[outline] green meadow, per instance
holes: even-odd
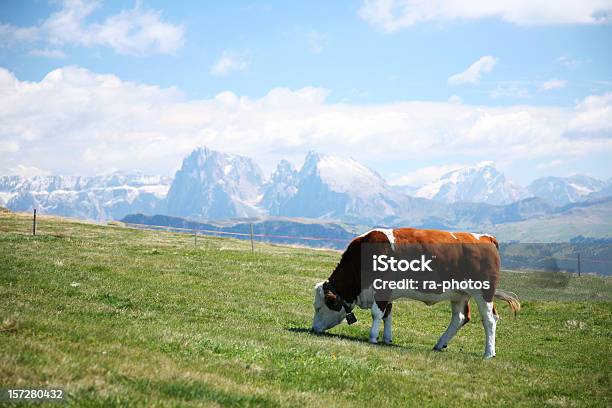
[[[524,308],[515,318],[505,304],[500,303],[496,359],[483,360],[484,334],[474,302],[472,321],[461,330],[444,353],[430,351],[451,317],[448,303],[429,307],[413,301],[400,301],[394,305],[394,346],[368,345],[367,338],[371,321],[369,311],[357,310],[358,324],[337,326],[326,335],[313,335],[311,331],[313,285],[329,276],[341,253],[256,243],[253,254],[249,242],[231,239],[199,237],[196,245],[190,235],[124,228],[120,225],[105,226],[52,217],[39,217],[37,236],[32,237],[30,216],[0,213],[0,388],[62,388],[67,392],[68,406],[229,406],[294,407],[521,406],[556,407],[612,406],[612,285],[609,277],[503,272],[500,288],[517,292]]]

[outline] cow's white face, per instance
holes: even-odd
[[[323,282],[319,282],[315,287],[314,307],[315,311],[313,321],[312,328],[315,332],[320,333],[336,326],[341,323],[346,316],[346,312],[342,306],[337,300],[333,294],[326,295],[323,288]]]

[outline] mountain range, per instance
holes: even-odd
[[[38,176],[27,178],[20,176],[0,176],[0,204],[14,211],[31,211],[34,207],[43,213],[97,220],[119,219],[127,214],[135,212],[152,213],[165,212],[165,198],[172,181],[171,177],[116,173],[102,176]]]
[[[421,187],[414,192],[415,196],[447,203],[460,202],[480,202],[497,205],[508,204],[532,196],[527,189],[521,187],[506,179],[505,175],[497,170],[493,162],[484,162],[475,166],[462,168],[445,174],[437,180]]]
[[[555,216],[568,206],[596,202],[604,206],[611,204],[603,199],[612,195],[612,179],[604,181],[581,175],[566,177],[546,177],[535,180],[524,188],[509,180],[490,161],[455,170],[426,185],[413,188],[389,185],[381,175],[353,159],[321,154],[313,151],[308,153],[301,168],[297,169],[283,159],[268,179],[256,162],[248,157],[220,152],[203,147],[195,149],[183,161],[174,178],[136,174],[115,174],[91,177],[77,176],[42,176],[30,178],[15,176],[0,176],[0,204],[14,211],[29,211],[37,207],[41,212],[99,220],[120,219],[129,214],[140,213],[147,215],[161,214],[198,220],[213,220],[250,217],[297,217],[321,220],[334,220],[357,225],[378,226],[408,226],[453,229],[491,230],[490,226]],[[588,231],[578,231],[588,237]]]
[[[222,153],[205,148],[198,148],[183,160],[181,168],[177,172],[167,195],[167,213],[171,215],[184,216],[195,216],[207,219],[213,219],[241,217],[263,214],[263,210],[257,207],[264,181],[263,172],[253,160],[247,157]]]
[[[575,175],[566,178],[554,177],[546,177],[534,180],[527,188],[530,194],[541,198],[555,205],[560,205],[560,206],[582,201],[588,198],[602,197],[612,195],[612,178],[606,182],[584,175]]]

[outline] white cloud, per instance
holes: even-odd
[[[12,45],[19,42],[26,41],[34,41],[38,39],[39,33],[37,27],[25,27],[25,28],[13,26],[9,24],[0,23],[0,45]]]
[[[553,78],[545,82],[540,85],[540,90],[545,91],[560,89],[565,87],[567,83],[567,81]]]
[[[570,69],[574,69],[581,64],[584,61],[580,61],[566,56],[559,56],[555,61],[560,64]]]
[[[342,102],[361,101],[367,99],[370,95],[368,91],[356,88],[351,88],[347,96],[342,99]]]
[[[448,98],[448,102],[452,104],[460,104],[462,103],[462,99],[460,96],[456,95],[452,95]]]
[[[520,148],[531,143],[531,138],[538,132],[546,133],[547,131],[543,123],[536,118],[533,113],[526,110],[518,110],[518,111],[494,113],[486,113],[478,118],[464,135],[464,142],[469,145],[477,146],[482,144],[486,145],[491,138],[495,139],[499,146],[510,146],[515,145]]]
[[[423,167],[411,172],[392,179],[389,183],[392,185],[418,187],[436,180],[442,176],[452,171],[465,167],[467,165],[459,164],[446,164],[444,165]]]
[[[133,55],[143,55],[159,53],[170,54],[175,52],[182,47],[184,40],[184,31],[183,27],[163,21],[161,12],[142,8],[138,3],[133,9],[124,9],[120,13],[106,17],[103,21],[93,22],[86,21],[98,6],[98,2],[89,2],[81,0],[64,0],[60,9],[38,24],[30,27],[19,27],[6,24],[0,25],[0,42],[7,44],[18,42],[45,42],[55,46],[74,45],[89,47],[98,46],[108,47],[119,53]]]
[[[456,163],[459,156],[467,163],[490,158],[496,162],[511,160],[563,158],[612,152],[612,139],[600,136],[610,131],[612,94],[596,95],[585,99],[575,108],[527,106],[486,107],[444,102],[409,101],[381,104],[328,103],[326,89],[309,87],[298,89],[275,88],[259,98],[250,98],[226,91],[210,99],[187,99],[179,90],[123,81],[114,75],[100,74],[76,67],[65,67],[50,72],[38,82],[21,81],[4,68],[0,71],[0,175],[21,164],[33,165],[59,174],[94,174],[113,168],[127,171],[137,169],[150,173],[172,174],[184,156],[197,146],[205,145],[219,150],[252,156],[269,171],[281,157],[300,165],[306,151],[312,149],[354,158],[377,169],[374,159],[384,157],[385,161],[410,162],[413,157],[425,157],[438,163]],[[595,131],[599,137],[568,137],[567,130],[587,132]]]
[[[221,56],[213,65],[210,70],[210,73],[215,76],[226,76],[233,72],[245,71],[251,63],[251,58],[249,52],[224,51]]]
[[[541,169],[548,169],[560,166],[566,162],[563,160],[558,159],[554,159],[549,161],[541,163],[537,165],[536,164],[536,168]]]
[[[324,45],[327,39],[326,35],[316,31],[311,31],[308,35],[308,43],[310,51],[315,54],[318,54],[322,52]]]
[[[612,140],[612,91],[601,95],[593,95],[586,98],[577,105],[575,110],[576,112],[570,121],[565,135],[570,138],[599,138]]]
[[[528,90],[521,82],[515,81],[509,81],[505,82],[498,83],[494,89],[489,93],[490,97],[494,99],[506,97],[519,98],[527,98],[531,96]]]
[[[452,85],[457,85],[466,83],[477,84],[479,83],[483,74],[486,73],[491,72],[497,61],[493,56],[483,56],[471,65],[464,71],[453,75],[448,79],[448,83]]]
[[[8,170],[11,175],[17,175],[25,177],[43,176],[52,174],[48,171],[44,170],[38,168],[34,166],[29,166],[20,164]]]
[[[391,32],[425,22],[446,22],[456,20],[469,20],[474,19],[497,18],[507,22],[519,25],[554,24],[600,24],[610,22],[612,13],[612,3],[608,0],[561,0],[557,1],[543,0],[518,0],[514,1],[482,0],[475,0],[468,2],[457,0],[434,0],[430,1],[412,0],[365,0],[362,4],[358,13],[360,17],[372,25],[381,28],[386,31]]]
[[[14,153],[19,151],[20,147],[19,143],[13,140],[0,140],[0,153]]]
[[[29,52],[29,55],[37,57],[52,58],[56,58],[60,59],[66,57],[66,55],[62,50],[56,49],[34,49]]]

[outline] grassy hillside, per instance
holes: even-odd
[[[575,237],[581,235],[599,238],[610,238],[612,233],[612,206],[609,200],[583,207],[577,206],[561,214],[551,215],[522,221],[499,224],[488,230],[501,240],[515,240],[523,242],[566,242]]]
[[[45,217],[39,221],[39,236],[29,236],[30,218],[13,214],[0,215],[0,387],[64,387],[73,406],[410,406],[610,406],[612,311],[610,280],[596,277],[570,278],[562,274],[553,278],[530,274],[504,273],[501,287],[515,291],[524,299],[522,312],[514,319],[504,304],[499,325],[497,359],[482,360],[484,334],[476,311],[473,321],[461,330],[446,352],[436,354],[430,350],[451,317],[447,303],[430,307],[411,301],[399,302],[394,309],[395,346],[368,345],[369,311],[357,311],[358,324],[334,328],[329,335],[317,336],[309,332],[312,315],[312,286],[329,275],[340,253],[257,244],[253,254],[248,242],[217,238],[199,238],[196,247],[192,236],[101,226]]]

